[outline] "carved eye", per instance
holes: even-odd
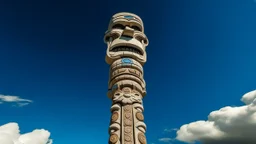
[[[137,26],[132,26],[131,28],[135,29],[133,30],[141,31],[141,29]]]
[[[125,26],[121,24],[116,24],[111,28],[116,29],[125,29]]]
[[[147,39],[141,36],[136,36],[136,39],[142,43],[144,43],[146,46],[148,43]]]
[[[120,93],[117,93],[114,95],[119,96],[120,96]]]
[[[144,39],[143,43],[144,41],[144,44],[148,45],[148,43],[147,39]]]
[[[118,38],[119,36],[119,34],[115,33],[111,35],[112,39],[114,40]]]
[[[111,34],[105,37],[105,41],[108,42],[110,41],[110,38],[112,38],[112,41],[118,38],[119,36],[120,35],[116,33],[112,33],[114,34]]]
[[[144,37],[138,36],[137,35],[136,39],[141,42],[142,42],[143,38]]]
[[[139,96],[138,92],[137,94],[136,92],[135,96]]]

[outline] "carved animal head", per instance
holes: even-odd
[[[113,100],[114,103],[118,102],[122,102],[124,104],[141,103],[142,103],[142,95],[138,92],[134,90],[131,90],[131,88],[127,87],[123,88],[122,90],[118,90],[114,93]]]

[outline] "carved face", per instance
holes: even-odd
[[[148,44],[148,40],[145,34],[143,33],[144,31],[143,23],[141,19],[137,16],[133,14],[129,13],[119,13],[115,15],[111,19],[108,30],[105,35],[104,40],[107,45],[108,45],[107,52],[106,60],[108,64],[110,64],[117,59],[119,59],[123,57],[130,57],[136,60],[142,64],[143,65],[146,61],[146,54],[145,49]]]
[[[121,90],[117,90],[114,95],[113,98],[113,102],[122,102],[124,104],[141,103],[142,101],[142,97],[140,93],[136,91],[131,90],[131,88],[127,87],[126,87]]]

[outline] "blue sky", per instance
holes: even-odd
[[[255,89],[256,73],[256,2],[252,0],[187,0],[137,1],[133,0],[127,1],[118,0],[106,1],[82,1],[50,0],[34,1],[30,0],[18,1],[1,0],[0,5],[0,94],[16,96],[34,101],[30,104],[20,107],[12,105],[16,103],[0,103],[0,125],[12,122],[18,122],[22,134],[38,128],[44,128],[51,132],[51,137],[55,144],[86,143],[107,143],[111,101],[106,97],[109,67],[105,62],[106,46],[103,42],[104,33],[107,29],[109,20],[114,13],[125,11],[135,13],[143,19],[145,27],[145,32],[149,39],[149,45],[147,49],[148,60],[144,67],[147,86],[147,95],[144,99],[145,119],[148,128],[146,134],[148,143],[162,144],[158,139],[166,137],[175,138],[176,132],[164,132],[165,129],[178,128],[184,124],[199,120],[206,120],[209,113],[227,105],[242,105],[240,99],[243,94]],[[172,143],[181,143],[177,141]]]

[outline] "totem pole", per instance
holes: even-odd
[[[146,126],[144,122],[142,98],[146,95],[145,82],[143,76],[143,66],[146,61],[146,54],[145,49],[148,44],[148,40],[144,32],[144,28],[143,23],[139,16],[131,13],[122,12],[114,15],[110,21],[108,28],[105,34],[104,41],[107,45],[106,61],[110,66],[109,78],[108,87],[108,96],[112,101],[111,113],[112,113],[109,131],[110,136],[109,140],[109,144],[146,144],[146,139],[145,134],[146,130]]]

